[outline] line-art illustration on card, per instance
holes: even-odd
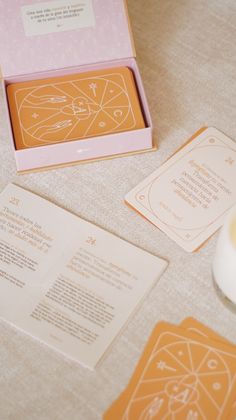
[[[98,71],[76,75],[38,81],[13,84],[8,86],[8,95],[16,147],[19,149],[75,140],[145,127],[132,73],[130,69],[122,68]]]
[[[232,355],[228,355],[205,344],[173,334],[168,332],[161,334],[140,378],[124,413],[121,420],[142,420],[170,418],[175,419],[198,419],[208,418],[210,412],[211,418],[220,419],[230,391],[234,383],[235,379],[227,362],[227,358],[233,359]]]

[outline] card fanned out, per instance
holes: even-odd
[[[132,377],[126,389],[112,405],[104,415],[104,420],[162,420],[196,420],[211,419],[218,420],[235,419],[236,413],[236,347],[204,325],[192,318],[186,318],[179,327],[163,322],[155,327]]]
[[[195,134],[186,145],[179,150],[159,168],[136,187],[127,194],[125,198],[126,203],[136,210],[164,232],[187,252],[192,252],[196,250],[221,226],[227,213],[236,202],[236,191],[235,187],[236,171],[236,143],[215,128],[204,128]]]

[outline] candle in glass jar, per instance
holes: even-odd
[[[236,208],[235,206],[227,218],[222,228],[218,239],[215,256],[213,262],[213,273],[215,282],[218,287],[229,301],[230,301],[236,305]]]

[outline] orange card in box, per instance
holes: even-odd
[[[145,125],[132,72],[128,67],[115,68],[41,80],[10,84],[7,88],[7,92],[16,149],[22,149],[75,140],[143,128]]]

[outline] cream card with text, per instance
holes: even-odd
[[[94,368],[119,332],[167,266],[167,262],[142,250],[32,193],[10,183],[0,195],[0,317],[13,325],[89,368]]]
[[[196,251],[221,225],[227,213],[236,202],[236,190],[235,186],[236,174],[236,143],[215,128],[206,128],[175,154],[153,173],[126,195],[125,201],[163,231],[188,252]]]

